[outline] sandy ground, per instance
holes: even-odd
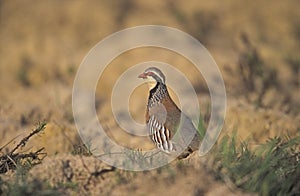
[[[24,151],[45,147],[48,157],[30,173],[42,179],[48,179],[53,185],[64,178],[60,165],[69,161],[71,168],[82,170],[83,180],[71,179],[75,183],[88,184],[86,189],[79,189],[85,193],[125,195],[134,193],[139,195],[158,194],[173,195],[180,194],[195,195],[244,194],[241,190],[233,189],[230,185],[216,180],[205,167],[202,158],[193,157],[183,161],[183,168],[176,162],[160,170],[133,173],[122,171],[110,171],[88,182],[83,173],[87,171],[86,167],[104,169],[110,168],[92,157],[73,156],[74,147],[81,141],[74,123],[71,104],[73,83],[77,69],[84,57],[93,46],[108,35],[124,28],[147,24],[156,24],[170,26],[189,33],[203,43],[215,60],[219,67],[225,82],[227,94],[227,105],[226,120],[221,134],[229,134],[236,130],[239,140],[250,139],[252,145],[256,145],[275,135],[292,135],[299,134],[300,128],[299,102],[300,96],[300,55],[300,13],[297,9],[300,5],[297,0],[285,2],[278,0],[272,2],[255,0],[247,3],[236,0],[223,4],[216,0],[210,2],[193,0],[188,3],[184,1],[139,1],[135,0],[111,2],[107,1],[15,1],[1,0],[0,6],[0,147],[16,136],[16,142],[38,122],[44,120],[48,122],[45,132],[31,141]],[[169,63],[186,74],[196,90],[201,108],[206,108],[210,103],[209,94],[205,83],[194,70],[191,63],[181,56],[166,50],[151,48],[144,48],[130,51],[117,57],[106,69],[99,81],[96,93],[97,112],[100,122],[105,122],[108,128],[107,132],[120,144],[132,148],[152,148],[152,144],[145,138],[133,137],[123,131],[115,122],[110,108],[110,95],[114,84],[124,71],[139,62],[154,60]],[[133,93],[130,108],[133,117],[139,122],[143,122],[147,93],[147,88],[143,84]],[[248,51],[255,51],[263,68],[245,82],[239,65],[252,63],[244,59],[254,54]],[[246,35],[252,46],[250,47],[242,41],[242,35]],[[201,113],[205,116],[209,116],[207,110],[203,109]],[[246,87],[249,83],[253,84],[253,88]]]

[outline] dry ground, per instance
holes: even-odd
[[[229,134],[235,130],[240,140],[250,139],[252,145],[256,145],[275,135],[299,135],[300,127],[299,103],[300,97],[300,55],[300,13],[297,9],[300,5],[297,0],[284,1],[276,0],[271,2],[258,0],[246,2],[233,0],[225,4],[218,1],[161,1],[140,1],[134,0],[106,1],[16,1],[0,0],[0,147],[19,134],[16,142],[38,122],[46,119],[48,123],[44,133],[32,140],[23,150],[28,151],[44,147],[48,155],[42,163],[29,172],[40,180],[48,180],[53,186],[66,181],[64,170],[79,172],[80,178],[74,177],[69,183],[79,184],[81,193],[123,194],[152,195],[159,193],[169,195],[183,194],[192,195],[246,194],[231,186],[215,179],[205,167],[206,163],[205,158],[192,157],[179,163],[174,163],[161,169],[147,172],[134,173],[115,170],[105,172],[97,177],[93,176],[88,183],[90,171],[110,170],[111,168],[93,158],[71,154],[81,142],[74,124],[71,105],[72,87],[76,72],[83,58],[92,47],[102,39],[112,33],[127,27],[148,24],[156,24],[174,27],[191,34],[206,46],[218,64],[225,81],[228,102],[225,125],[222,134]],[[100,115],[100,122],[106,121],[110,133],[121,144],[133,148],[148,148],[152,146],[146,139],[134,138],[122,132],[115,122],[110,111],[109,96],[114,83],[123,71],[136,63],[151,60],[163,61],[173,65],[188,75],[198,94],[201,108],[205,108],[209,103],[209,95],[205,84],[194,71],[191,64],[182,57],[168,51],[147,48],[134,50],[121,55],[111,63],[100,80],[96,93],[97,111]],[[147,94],[145,86],[141,86],[133,96],[132,114],[139,123],[143,121],[145,102]],[[66,187],[66,192],[72,194],[76,193],[72,188]],[[207,111],[203,109],[202,113],[206,116]]]

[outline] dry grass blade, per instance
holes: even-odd
[[[0,148],[0,152],[7,146],[17,138],[22,134],[20,134],[18,135],[11,139],[11,140],[1,147]]]

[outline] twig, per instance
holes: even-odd
[[[30,134],[23,138],[10,152],[0,156],[0,173],[5,173],[10,170],[13,169],[17,168],[17,164],[18,164],[20,160],[25,159],[31,158],[33,160],[39,161],[38,162],[34,162],[34,164],[38,164],[44,159],[46,155],[46,153],[42,152],[45,148],[41,148],[34,152],[24,153],[16,153],[14,152],[22,146],[25,146],[29,139],[34,135],[40,132],[45,129],[46,123],[47,122],[41,122],[43,123],[39,123],[37,128],[33,130]],[[16,136],[16,137],[0,148],[0,151],[6,146],[19,136]],[[41,156],[44,155],[45,155],[45,156]]]
[[[13,147],[13,149],[9,154],[9,155],[13,155],[14,152],[21,146],[25,146],[25,145],[30,138],[34,135],[40,132],[45,129],[46,123],[47,122],[41,122],[36,129],[32,131],[29,135],[22,139],[14,149]]]
[[[17,166],[17,165],[15,161],[8,155],[5,156],[15,165],[16,168]],[[8,165],[8,167],[9,167],[9,166]]]
[[[85,163],[82,156],[80,154],[80,157],[83,167],[88,171],[89,175],[87,182],[83,185],[83,188],[87,191],[89,190],[88,186],[91,182],[92,178],[94,177],[96,178],[100,176],[103,179],[102,173],[103,174],[117,170],[116,169],[116,168],[112,166],[112,167],[107,169],[103,169],[99,171],[98,169],[95,169],[92,173]]]

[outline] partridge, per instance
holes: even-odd
[[[154,67],[150,67],[137,77],[144,79],[148,83],[149,87],[149,94],[148,101],[145,118],[148,132],[152,141],[153,141],[157,148],[168,154],[175,152],[180,152],[179,158],[184,158],[190,155],[191,153],[199,148],[200,140],[200,136],[198,132],[195,128],[191,120],[179,109],[170,96],[165,82],[166,80],[164,75],[158,68]]]

